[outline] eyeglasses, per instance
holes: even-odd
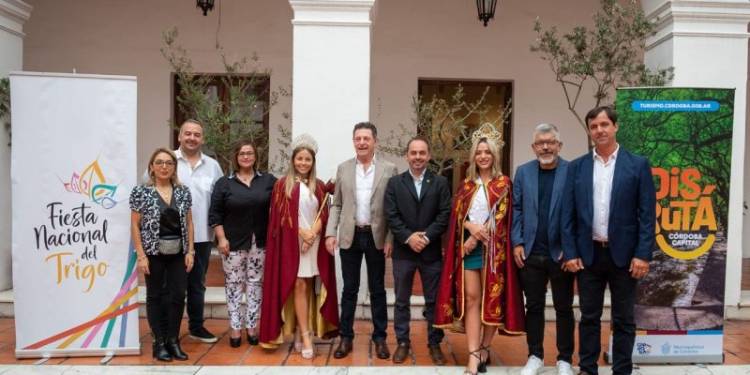
[[[255,154],[255,153],[251,151],[249,152],[242,152],[238,153],[238,154],[239,157],[243,157],[248,156],[246,157],[254,156]]]
[[[548,141],[537,141],[532,144],[537,148],[543,148],[546,144],[546,146],[551,147],[555,146],[560,142],[556,140],[550,140]]]
[[[156,160],[152,163],[156,166],[160,166],[173,167],[175,166],[175,162],[170,160]]]

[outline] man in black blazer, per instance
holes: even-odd
[[[410,299],[415,271],[419,271],[423,287],[425,306],[423,314],[428,323],[428,347],[432,361],[437,365],[445,365],[445,358],[440,348],[440,344],[444,335],[442,330],[433,327],[435,301],[442,269],[442,258],[441,237],[446,229],[450,218],[451,194],[447,179],[426,170],[431,156],[428,141],[422,137],[414,137],[408,142],[406,156],[409,167],[407,171],[390,179],[385,192],[384,207],[388,225],[394,237],[393,271],[396,299],[394,313],[394,329],[397,337],[398,345],[393,357],[394,363],[403,363],[409,353],[410,347],[409,331],[410,317]]]
[[[593,109],[584,117],[595,145],[594,150],[569,163],[563,202],[561,222],[564,270],[577,273],[581,315],[579,326],[580,347],[579,352],[581,374],[596,375],[598,371],[597,361],[600,353],[600,319],[602,314],[605,286],[609,286],[611,298],[613,341],[612,347],[613,357],[612,374],[617,375],[632,374],[632,353],[635,336],[634,310],[637,281],[648,273],[655,239],[655,189],[650,166],[646,158],[631,153],[619,146],[616,139],[618,127],[616,113],[611,107],[606,106]]]

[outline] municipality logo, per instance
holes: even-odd
[[[667,355],[670,354],[671,350],[671,345],[669,342],[665,342],[661,347],[661,352],[663,355]]]
[[[651,345],[641,342],[636,344],[637,351],[639,355],[647,355],[651,353]]]

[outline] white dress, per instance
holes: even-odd
[[[307,184],[300,183],[298,221],[299,227],[303,229],[310,229],[317,214],[319,203],[317,197],[313,194],[311,194]],[[317,276],[319,273],[317,262],[317,257],[320,237],[318,236],[309,250],[305,253],[301,252],[303,244],[302,239],[298,237],[300,252],[300,258],[297,277],[306,278]]]

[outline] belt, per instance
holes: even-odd
[[[604,249],[609,248],[609,241],[602,241],[594,240],[593,242],[595,247],[598,247]]]
[[[371,225],[356,225],[355,228],[355,232],[366,232],[370,233],[372,232],[372,228]]]

